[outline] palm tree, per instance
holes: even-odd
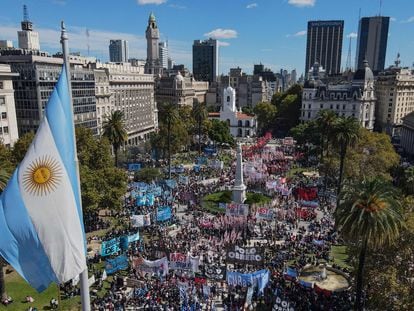
[[[344,165],[348,147],[355,143],[359,136],[359,132],[360,126],[357,119],[353,117],[341,117],[337,119],[334,125],[334,132],[333,130],[335,144],[336,143],[339,148],[340,164],[338,185],[337,192],[338,200],[340,193],[343,179]]]
[[[170,180],[171,178],[171,128],[174,124],[179,118],[177,107],[176,105],[168,103],[165,103],[160,105],[160,118],[165,125],[167,125],[167,135],[168,157],[168,174]]]
[[[202,123],[207,117],[207,111],[204,104],[200,103],[197,99],[195,99],[193,104],[193,108],[192,113],[194,118],[197,122],[198,128],[198,138],[199,152],[199,156],[201,156],[201,145],[202,127]]]
[[[317,124],[318,127],[321,134],[321,162],[322,162],[324,154],[325,149],[326,151],[328,156],[329,150],[329,144],[335,124],[338,118],[336,113],[334,111],[325,109],[325,110],[320,111],[316,120]]]
[[[0,255],[0,297],[1,301],[5,300],[7,298],[7,294],[5,288],[5,282],[3,269],[6,264],[6,263],[2,257]],[[7,170],[3,169],[5,168],[0,168],[0,195],[5,188],[9,179],[10,175]]]
[[[355,243],[359,248],[359,261],[357,273],[355,310],[362,310],[362,304],[361,300],[363,285],[363,276],[365,260],[367,249],[377,249],[387,244],[391,244],[399,235],[401,229],[404,225],[402,206],[397,190],[389,183],[380,179],[374,179],[372,180],[365,180],[357,184],[351,185],[345,187],[334,215],[336,224],[340,233],[345,240]]]
[[[115,166],[119,165],[118,164],[118,151],[123,144],[127,141],[127,133],[125,128],[124,115],[124,111],[116,110],[107,115],[102,127],[103,129],[103,136],[107,137],[113,147],[115,158]]]

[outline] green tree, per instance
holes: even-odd
[[[125,128],[124,111],[116,110],[107,115],[103,123],[102,127],[103,131],[103,135],[109,140],[112,145],[114,151],[115,161],[115,166],[119,165],[118,164],[118,152],[120,148],[127,140],[127,133]]]
[[[105,208],[116,209],[120,209],[122,204],[121,197],[126,192],[127,188],[126,182],[127,178],[125,172],[121,169],[116,168],[111,158],[110,149],[111,145],[106,137],[95,138],[90,130],[82,127],[76,128],[77,153],[78,152],[81,186],[82,204],[86,212],[99,210]]]
[[[207,118],[208,115],[205,106],[205,104],[201,103],[197,100],[195,100],[193,104],[192,114],[197,123],[198,135],[198,146],[199,156],[201,156],[201,139],[203,134],[202,129],[203,131],[203,123]]]
[[[145,182],[147,183],[151,183],[151,182],[160,178],[162,174],[158,168],[146,167],[134,173],[134,180],[138,182],[139,181]]]
[[[266,102],[260,102],[255,106],[253,110],[254,114],[256,114],[260,133],[263,134],[271,129],[272,124],[274,121],[277,111],[276,107],[270,103]]]
[[[231,134],[230,133],[230,129],[228,123],[224,121],[216,120],[218,119],[214,119],[212,120],[211,121],[211,127],[208,133],[210,139],[215,142],[218,143],[224,144],[225,143],[232,145],[234,144],[234,140]]]
[[[391,245],[398,237],[402,228],[404,227],[404,221],[402,207],[399,195],[396,189],[391,184],[380,179],[374,179],[370,180],[365,180],[359,183],[347,186],[341,194],[338,206],[334,213],[335,221],[341,235],[348,243],[352,243],[359,248],[359,255],[358,268],[356,276],[356,295],[355,310],[362,310],[362,303],[363,277],[365,260],[368,248],[374,250],[386,245]]]
[[[178,121],[179,117],[177,106],[172,104],[166,103],[160,105],[160,118],[162,122],[166,125],[167,129],[167,139],[168,161],[168,174],[170,180],[171,178],[171,134],[172,126]]]
[[[391,180],[391,172],[394,167],[398,166],[400,159],[393,146],[390,137],[384,133],[380,133],[372,132],[364,128],[360,128],[359,131],[358,139],[355,144],[348,149],[345,162],[345,177],[354,180],[361,180],[365,178],[377,177],[381,177],[385,179]]]
[[[329,156],[329,144],[331,137],[332,139],[332,134],[334,131],[334,127],[337,121],[337,116],[335,112],[331,110],[323,109],[325,110],[320,111],[316,120],[317,125],[319,129],[319,132],[321,136],[321,161],[323,161],[324,151],[326,151],[328,156]]]
[[[302,102],[302,86],[296,84],[289,88],[286,92],[282,93],[277,93],[273,95],[271,102],[276,108],[277,110],[276,116],[273,128],[276,130],[286,133],[293,127],[299,124],[300,113]]]
[[[19,138],[14,145],[12,151],[12,155],[15,163],[17,164],[21,162],[26,154],[27,151],[30,145],[33,140],[35,135],[34,132],[28,132]]]
[[[334,126],[334,139],[339,149],[339,157],[340,161],[339,176],[337,191],[338,199],[341,190],[343,178],[345,159],[347,153],[348,147],[354,144],[358,138],[359,134],[359,130],[360,126],[356,118],[350,117],[339,117],[337,121]]]

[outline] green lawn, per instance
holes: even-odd
[[[330,256],[334,258],[334,262],[335,264],[348,269],[352,269],[347,260],[348,260],[347,247],[343,245],[337,245],[331,247],[331,252]]]
[[[49,310],[50,300],[53,298],[58,298],[58,286],[54,283],[42,293],[38,293],[15,272],[9,268],[5,270],[5,278],[6,290],[9,296],[13,298],[14,302],[6,307],[0,304],[0,310],[14,311],[22,311],[27,310],[30,306],[34,306],[39,310]],[[80,310],[80,296],[74,298],[62,300],[60,302],[60,310],[70,311],[75,310]],[[30,296],[34,298],[34,303],[30,304],[25,302],[25,296]]]

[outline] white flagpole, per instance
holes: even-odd
[[[73,109],[72,92],[71,85],[70,64],[69,57],[68,38],[63,20],[61,23],[61,40],[63,56],[63,60],[65,65],[69,91],[70,103],[71,103],[70,108],[73,117]],[[90,311],[90,300],[88,278],[88,268],[80,274],[80,291],[81,297],[82,311]],[[74,160],[76,164],[76,170],[78,183],[78,187],[79,203],[82,210],[82,203],[80,195],[81,193],[80,185],[79,166],[79,161],[78,161],[76,144],[75,129],[74,122],[72,122],[73,131],[74,135]]]

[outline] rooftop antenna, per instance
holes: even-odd
[[[29,19],[28,10],[26,5],[23,5],[23,17],[24,21],[29,21]]]
[[[382,6],[382,0],[379,0],[379,16],[381,16]]]
[[[348,70],[352,71],[351,64],[351,60],[352,54],[351,56],[352,42],[352,38],[350,35],[349,40],[349,45],[347,58],[346,63],[346,70]]]
[[[87,48],[88,58],[90,54],[90,45],[89,41],[90,35],[88,27],[87,29],[86,27],[86,31],[85,31],[87,39]]]
[[[361,18],[361,8],[359,8],[359,21]]]

